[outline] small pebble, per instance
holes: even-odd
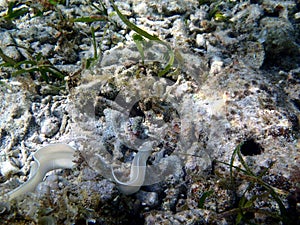
[[[46,118],[43,122],[42,120],[41,129],[41,133],[45,135],[47,137],[51,137],[55,135],[59,130],[60,126],[60,124],[59,120],[55,117],[50,117],[52,118]]]
[[[196,43],[197,47],[201,47],[205,48],[206,44],[206,41],[203,34],[197,34],[196,39]]]

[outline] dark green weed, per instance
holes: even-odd
[[[57,6],[57,4],[65,4],[67,1],[59,0],[54,0],[46,1],[40,0],[36,2],[27,1],[20,3],[13,1],[9,3],[6,15],[4,16],[4,20],[11,21],[24,15],[30,12],[33,12],[33,16],[44,16],[44,11],[50,10],[54,10],[58,13],[60,20],[55,23],[49,23],[48,26],[52,27],[58,31],[60,35],[57,37],[58,41],[58,49],[72,48],[72,42],[69,42],[70,38],[76,37],[80,33],[76,28],[76,23],[81,22],[89,24],[90,26],[91,43],[93,47],[94,53],[92,57],[83,60],[83,64],[82,69],[88,69],[98,61],[100,56],[99,51],[101,48],[101,44],[107,31],[111,25],[115,23],[109,18],[111,18],[104,3],[101,0],[98,5],[91,3],[91,7],[95,8],[98,12],[97,15],[93,15],[85,17],[71,18],[66,18]],[[0,56],[3,62],[0,66],[11,68],[13,76],[24,74],[30,74],[34,80],[36,75],[46,82],[48,82],[55,79],[63,81],[66,75],[62,72],[39,52],[35,52],[28,48],[24,48],[27,53],[23,56],[21,61],[17,61],[4,53],[3,49],[0,49]],[[148,41],[151,42],[155,42],[166,47],[166,63],[163,68],[158,72],[158,76],[162,76],[169,72],[174,63],[175,57],[176,57],[175,53],[169,44],[158,37],[150,34],[129,21],[126,16],[123,15],[114,3],[114,1],[110,0],[111,5],[119,17],[126,25],[129,29],[136,32],[133,36],[133,39],[141,56],[143,64],[145,59],[144,52]],[[104,32],[103,37],[99,44],[96,39],[95,32],[104,27]],[[101,22],[96,25],[95,26],[94,22]],[[19,46],[14,46],[17,48],[23,48]]]
[[[138,27],[134,24],[129,21],[119,10],[112,0],[110,0],[110,2],[112,6],[121,20],[125,23],[128,28],[136,32],[136,34],[133,38],[141,55],[143,61],[144,59],[144,51],[143,46],[144,38],[147,38],[148,40],[156,42],[163,45],[167,47],[169,55],[169,59],[167,64],[163,70],[159,72],[158,76],[162,76],[164,75],[170,70],[174,63],[175,57],[174,51],[173,51],[171,47],[168,43],[163,41],[158,37],[154,35],[152,35]]]
[[[13,20],[22,16],[26,14],[29,10],[24,4],[19,3],[16,1],[8,1],[8,6],[6,14],[3,17],[4,19],[9,20]]]
[[[242,195],[238,198],[237,207],[230,210],[222,214],[225,215],[236,215],[235,224],[246,223],[250,221],[248,217],[249,213],[255,213],[253,212],[264,214],[276,220],[281,221],[285,224],[292,224],[292,221],[289,220],[288,213],[280,197],[281,194],[286,194],[266,183],[262,178],[268,172],[275,162],[270,163],[269,167],[266,168],[258,174],[256,174],[252,171],[243,158],[240,150],[243,142],[236,147],[231,157],[230,163],[219,161],[216,162],[229,166],[230,172],[230,179],[231,187],[236,187],[236,181],[237,177],[241,178],[249,183],[244,190]],[[269,199],[273,199],[277,204],[280,212],[271,212],[268,210],[262,210],[255,207],[255,202],[260,199]],[[251,191],[258,186],[264,190],[263,194],[251,195]],[[242,168],[234,166],[234,162],[237,158],[241,164]],[[252,196],[250,198],[247,196]]]
[[[4,62],[4,63],[0,64],[1,67],[8,67],[12,69],[13,69],[12,77],[13,76],[15,76],[23,74],[30,74],[33,78],[37,72],[44,81],[48,82],[53,79],[57,79],[63,81],[66,75],[48,61],[42,54],[43,53],[37,53],[32,50],[33,49],[18,46],[14,46],[17,47],[22,48],[26,50],[27,54],[28,57],[24,60],[20,61],[17,61],[10,57],[4,54],[4,53],[1,48],[0,51],[0,56]],[[25,58],[25,56],[22,57]]]

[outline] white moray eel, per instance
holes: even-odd
[[[135,156],[132,162],[131,168],[130,177],[129,181],[125,182],[121,182],[115,175],[113,168],[112,169],[112,174],[114,179],[117,184],[119,184],[119,188],[121,192],[127,195],[137,192],[143,184],[145,179],[146,169],[147,165],[146,164],[147,160],[151,153],[152,147],[152,142],[147,142],[140,147],[138,152]]]
[[[74,164],[73,162],[74,158],[75,149],[66,144],[50,144],[50,145],[43,147],[33,154],[34,162],[32,163],[28,180],[23,184],[17,188],[8,193],[9,200],[17,197],[28,192],[34,191],[37,185],[42,181],[45,176],[47,172],[57,169],[72,168]]]
[[[75,159],[74,155],[75,149],[70,146],[66,144],[52,144],[38,150],[38,151],[33,154],[34,162],[32,163],[28,180],[23,184],[17,188],[11,191],[7,195],[10,200],[22,195],[28,192],[34,191],[36,187],[44,178],[47,172],[52,170],[59,169],[71,168],[76,164],[73,162]],[[134,158],[132,164],[130,174],[130,179],[126,182],[122,182],[117,179],[112,168],[112,172],[114,180],[119,186],[120,191],[125,194],[131,194],[137,192],[143,184],[145,179],[146,167],[146,162],[148,158],[151,153],[151,149],[147,148],[146,150],[142,150],[137,153]]]

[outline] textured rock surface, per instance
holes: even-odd
[[[40,1],[31,5],[20,4],[14,9],[28,8],[28,12],[10,20],[1,18],[0,47],[4,54],[14,61],[21,61],[40,54],[66,75],[67,89],[62,81],[52,78],[46,83],[39,73],[12,76],[17,68],[4,67],[2,56],[0,73],[0,192],[3,197],[0,206],[0,217],[6,224],[33,224],[40,223],[63,224],[234,224],[237,220],[237,206],[252,179],[235,171],[236,183],[231,183],[229,166],[220,162],[230,163],[235,148],[242,142],[241,153],[245,162],[256,175],[266,171],[261,179],[273,187],[287,209],[292,222],[299,220],[300,114],[299,15],[299,1],[173,1],[169,0],[149,1],[116,1],[119,8],[133,23],[166,41],[176,50],[176,59],[173,67],[164,77],[157,76],[168,60],[169,52],[161,45],[150,41],[145,49],[145,64],[141,64],[141,57],[132,39],[133,32],[113,13],[108,1],[104,1],[110,14],[109,21],[73,22],[74,18],[99,16],[99,10],[81,1],[70,0],[68,6],[59,4],[55,7]],[[64,142],[78,149],[76,167],[71,170],[50,172],[34,193],[29,193],[8,203],[3,195],[28,179],[32,155],[38,148],[54,142]],[[138,148],[145,142],[153,143],[152,153],[148,160],[148,172],[144,187],[137,193],[129,196],[122,195],[110,179],[112,165],[118,177],[126,179],[133,158]],[[247,200],[259,195],[251,205],[251,210],[243,219],[243,223],[272,224],[281,224],[274,214],[279,215],[278,202],[265,195],[266,190],[256,183],[246,194]],[[89,69],[84,68],[94,56],[91,28],[93,26],[99,57]],[[6,15],[7,5],[5,1],[0,1],[1,16]],[[240,160],[235,160],[233,166],[244,168]],[[35,16],[39,11],[43,10],[43,16]],[[30,47],[34,53],[25,49]]]

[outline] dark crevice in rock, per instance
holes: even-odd
[[[259,155],[260,154],[264,151],[263,150],[262,146],[253,139],[249,139],[245,141],[241,147],[240,152],[241,150],[242,155],[247,156]]]

